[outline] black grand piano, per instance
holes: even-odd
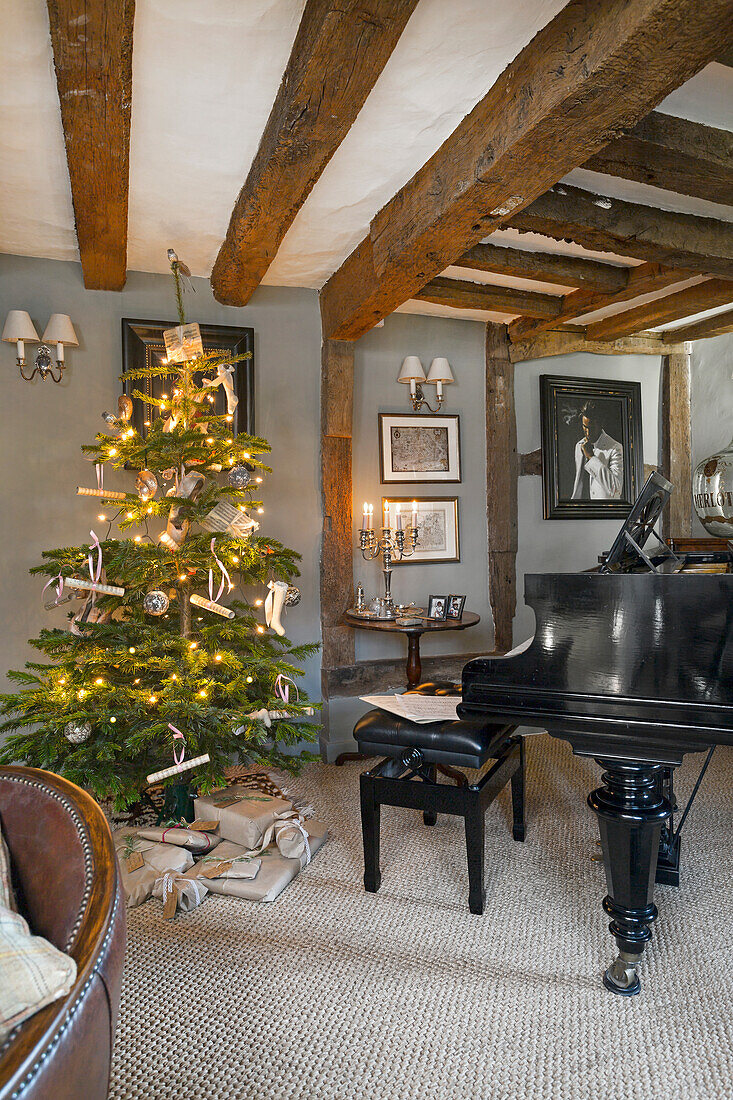
[[[661,542],[656,553],[647,549],[655,524],[673,486],[660,475],[652,473],[600,568],[582,574],[528,574],[525,578],[525,601],[536,613],[536,633],[525,651],[504,657],[474,659],[463,669],[461,716],[489,713],[518,724],[537,727],[569,742],[576,754],[594,757],[604,770],[600,787],[589,795],[588,803],[598,817],[608,893],[603,902],[620,954],[604,975],[604,985],[613,992],[630,997],[640,989],[637,967],[658,911],[653,902],[654,880],[675,883],[679,875],[679,828],[674,826],[673,770],[688,752],[707,753],[700,779],[716,744],[733,744],[733,551],[722,539],[719,548],[676,555]]]

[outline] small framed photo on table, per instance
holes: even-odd
[[[427,618],[444,622],[447,618],[448,602],[448,597],[443,595],[429,595]]]
[[[379,414],[380,470],[382,483],[432,482],[457,483],[461,481],[459,416],[455,415]]]
[[[401,522],[403,530],[407,532],[413,523],[413,515],[417,512],[418,542],[413,553],[399,560],[395,557],[392,562],[393,567],[424,563],[458,562],[460,558],[458,512],[458,497],[445,497],[427,498],[418,496],[414,499],[409,497],[382,497],[382,514],[388,514],[390,528],[395,530]]]
[[[448,596],[447,613],[447,619],[460,620],[462,617],[466,600],[466,595],[454,595],[452,594]]]

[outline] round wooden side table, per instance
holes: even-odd
[[[420,638],[423,634],[451,630],[463,630],[477,625],[480,621],[480,615],[465,610],[461,619],[432,620],[428,619],[421,619],[419,625],[409,626],[399,625],[393,620],[382,620],[363,618],[346,612],[344,616],[345,623],[358,629],[375,630],[393,634],[401,633],[407,636],[408,650],[406,669],[407,688],[413,688],[421,682],[422,671],[420,653]]]

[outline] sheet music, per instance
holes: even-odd
[[[461,700],[460,696],[431,696],[416,694],[377,695],[360,697],[362,701],[410,721],[422,723],[457,720],[457,705]]]

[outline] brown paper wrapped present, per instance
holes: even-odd
[[[194,878],[174,872],[167,872],[155,880],[152,895],[163,902],[163,915],[165,919],[172,919],[178,909],[187,912],[196,908],[203,900],[209,890],[207,880],[200,878]]]
[[[211,893],[233,896],[259,902],[273,902],[306,864],[305,852],[300,858],[287,858],[281,855],[276,845],[272,845],[258,855],[260,866],[255,877],[251,879],[220,877],[205,880]],[[324,826],[323,832],[319,835],[309,833],[309,845],[312,856],[327,840],[327,831]],[[247,855],[246,850],[237,845],[227,845],[226,852]],[[199,861],[186,877],[193,877],[200,873],[203,861]],[[218,852],[224,849],[223,842]],[[310,828],[310,821],[305,824]]]
[[[196,866],[187,873],[191,876],[200,876],[208,880],[212,878],[251,879],[255,878],[259,870],[261,862],[259,858],[230,841],[222,841],[214,855],[207,856],[196,862]]]
[[[220,838],[212,832],[189,828],[178,825],[163,827],[138,828],[136,832],[142,839],[154,841],[160,843],[170,844],[185,848],[198,855],[208,852],[220,843]]]
[[[327,825],[314,819],[304,820],[297,811],[293,810],[277,814],[273,823],[266,831],[257,850],[265,850],[274,842],[283,857],[300,859],[303,867],[310,862],[312,852],[310,837],[327,837]]]
[[[120,829],[113,834],[114,843],[121,871],[122,884],[128,909],[141,904],[151,896],[156,879],[166,872],[186,872],[193,864],[193,856],[183,848],[142,839],[134,829]]]
[[[235,785],[194,799],[196,818],[207,820],[218,820],[220,839],[231,841],[250,851],[259,846],[266,831],[274,822],[277,814],[292,810],[292,802],[243,786]]]

